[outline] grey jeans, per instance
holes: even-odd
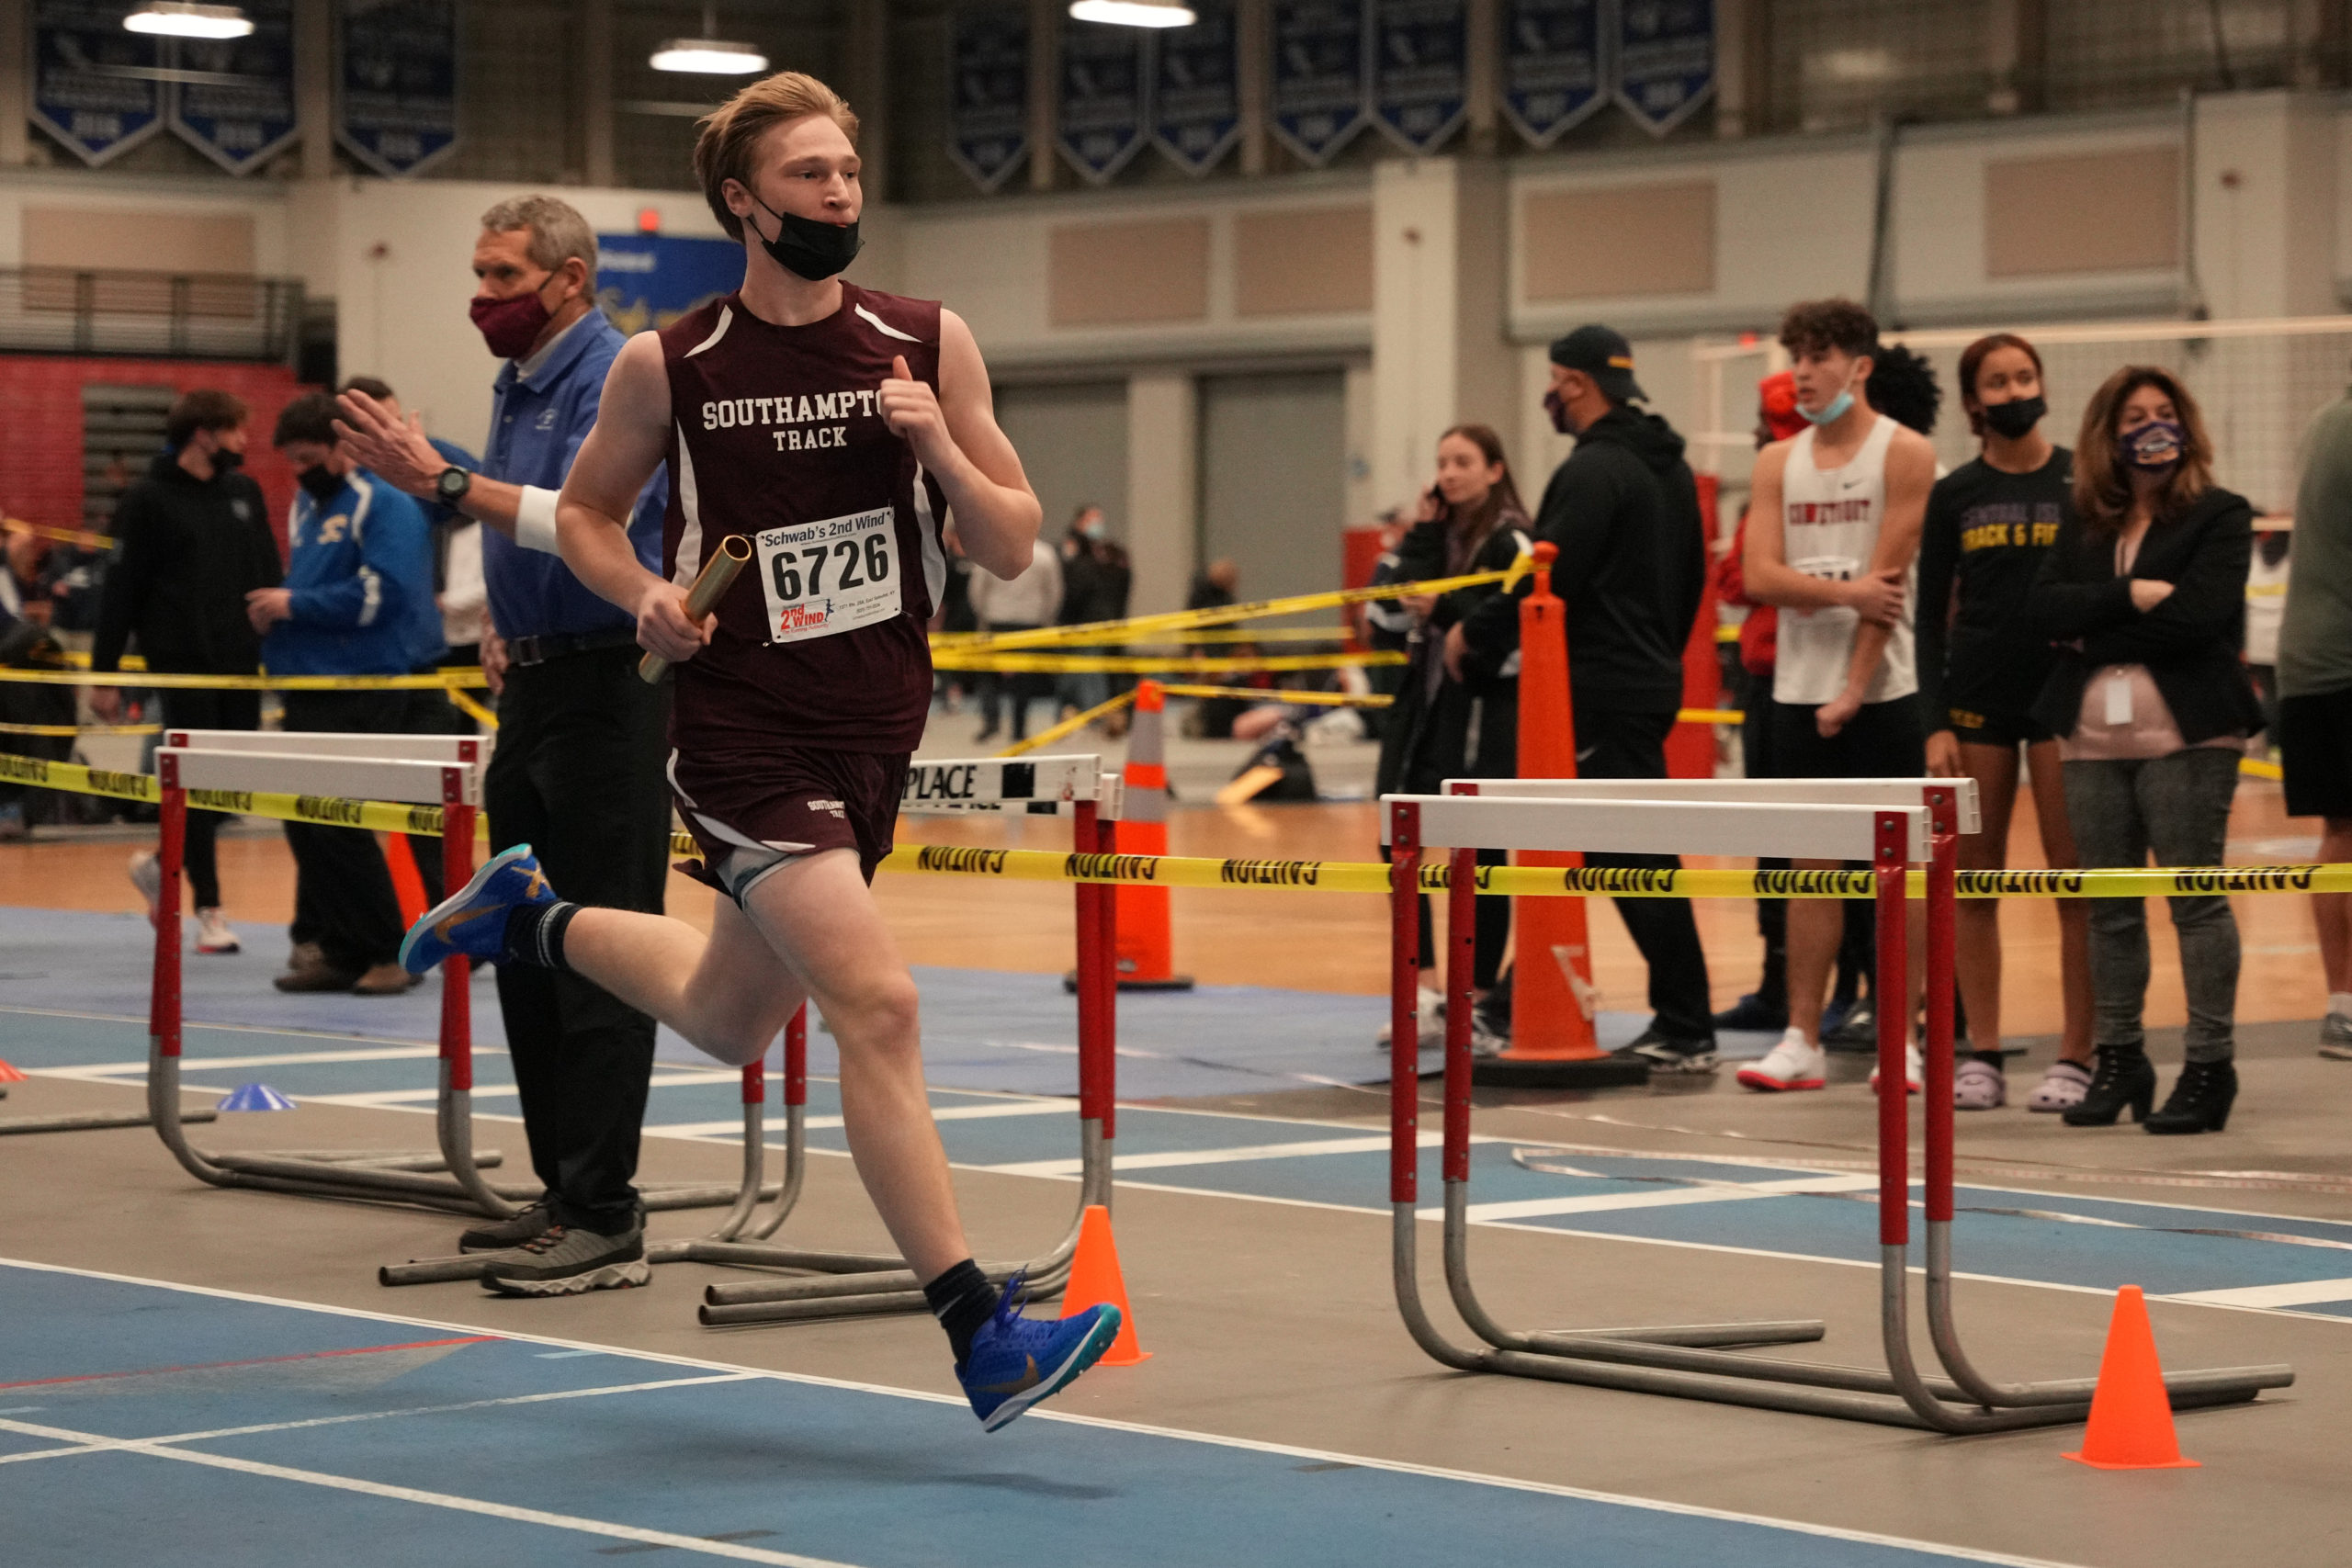
[[[2233,749],[2202,746],[2148,761],[2069,761],[2064,764],[2066,806],[2083,865],[2099,868],[2143,866],[2153,848],[2159,866],[2198,866],[2221,864],[2241,753]],[[2223,1062],[2233,1056],[2233,1013],[2240,967],[2240,937],[2227,899],[2222,895],[2169,897],[2188,1010],[2184,1051],[2188,1061]],[[2088,942],[2098,1045],[2143,1048],[2143,1009],[2151,968],[2144,898],[2113,898],[2091,900]]]

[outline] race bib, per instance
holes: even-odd
[[[1842,581],[1853,581],[1860,573],[1861,563],[1853,557],[1824,555],[1798,558],[1788,562],[1792,569],[1806,576],[1820,580]]]
[[[893,508],[884,507],[863,513],[763,532],[755,536],[770,643],[786,643],[835,635],[893,618],[900,612],[899,569]]]

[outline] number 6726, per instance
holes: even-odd
[[[826,592],[824,578],[829,565],[834,569],[833,590],[842,591],[888,581],[891,557],[887,539],[878,532],[867,535],[862,547],[857,539],[842,539],[829,546],[820,543],[797,551],[777,551],[770,559],[775,592],[781,600],[795,601]]]

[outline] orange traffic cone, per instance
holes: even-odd
[[[2082,1450],[2062,1456],[2100,1469],[2197,1468],[2200,1462],[2182,1457],[2141,1287],[2127,1284],[2118,1292]]]
[[[388,833],[379,835],[386,863],[394,889],[403,927],[413,925],[428,908],[424,884],[406,838],[401,834]]]
[[[1115,824],[1115,845],[1120,854],[1167,855],[1164,694],[1159,683],[1148,680],[1138,682],[1123,773],[1125,799],[1121,819]],[[1166,887],[1122,884],[1114,887],[1117,983],[1121,990],[1191,990],[1193,978],[1173,973],[1170,890]]]
[[[4,1059],[0,1059],[0,1084],[7,1084],[27,1081],[27,1075],[14,1066]]]
[[[1122,1325],[1113,1344],[1098,1363],[1104,1366],[1137,1365],[1151,1355],[1140,1349],[1118,1259],[1108,1212],[1103,1205],[1088,1205],[1083,1213],[1080,1237],[1064,1296],[1062,1315],[1065,1319],[1104,1303],[1119,1308]]]

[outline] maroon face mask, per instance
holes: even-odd
[[[552,316],[535,291],[503,299],[475,297],[469,305],[469,315],[492,352],[501,358],[516,359],[526,355]]]

